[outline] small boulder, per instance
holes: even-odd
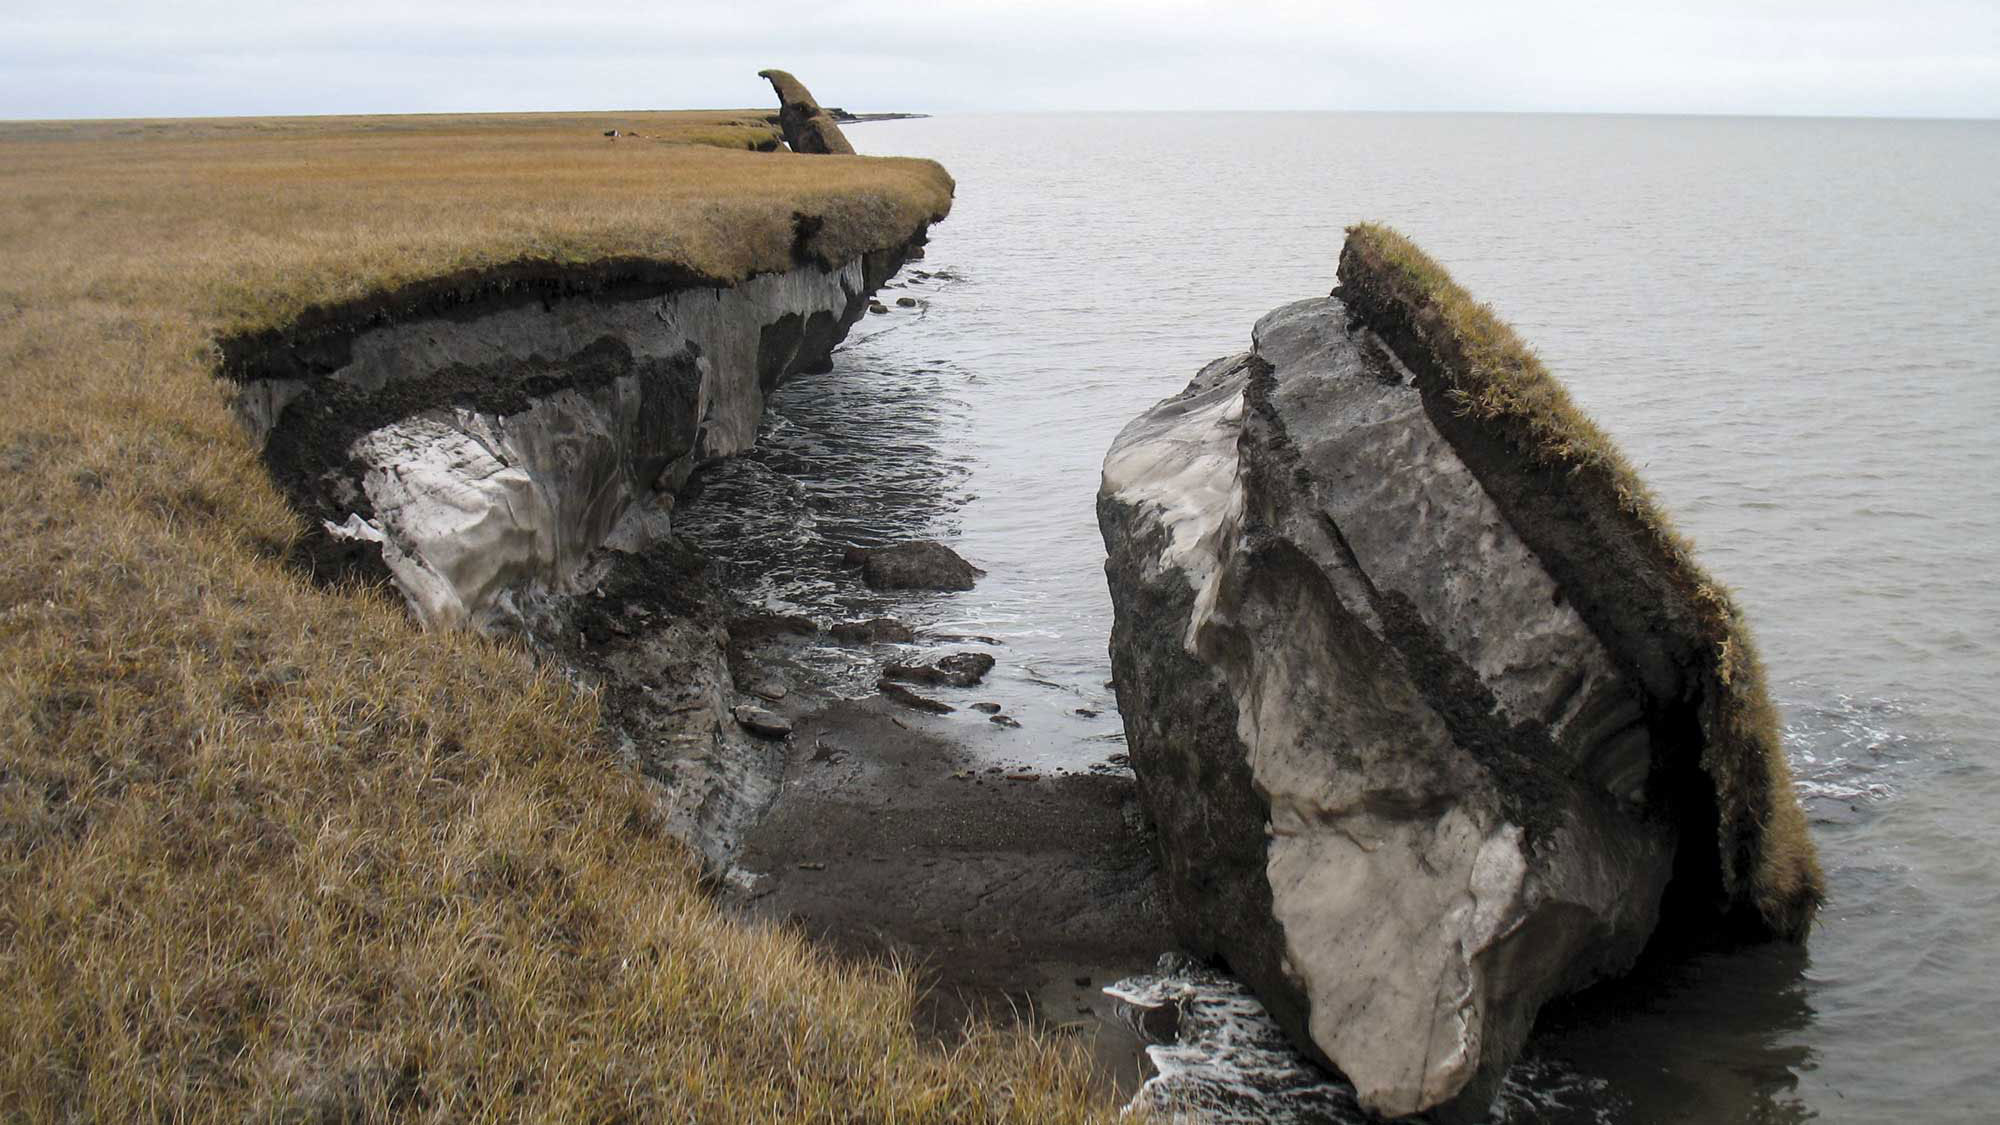
[[[985,572],[973,566],[951,549],[938,542],[926,540],[872,549],[849,547],[844,558],[849,566],[861,566],[864,583],[879,590],[910,589],[944,591],[970,590]]]
[[[964,688],[978,684],[996,663],[993,657],[984,653],[962,652],[948,655],[929,663],[914,663],[898,662],[889,664],[884,671],[885,678]]]
[[[918,302],[915,298],[907,296],[903,296],[896,299],[896,304],[901,307],[909,308],[913,308],[917,306]]]
[[[792,733],[792,724],[776,713],[748,704],[743,704],[734,708],[734,717],[739,725],[753,734],[763,738],[780,739]]]
[[[995,664],[995,659],[986,653],[962,652],[949,655],[936,661],[934,666],[947,677],[947,681],[955,686],[967,687],[979,683]]]

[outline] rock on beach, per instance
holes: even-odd
[[[844,555],[847,565],[860,567],[864,582],[872,588],[880,590],[908,589],[942,591],[969,591],[985,572],[971,565],[949,547],[934,541],[915,541],[881,548],[849,547]]]

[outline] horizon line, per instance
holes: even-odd
[[[1237,108],[1123,109],[1119,108],[1013,109],[854,109],[840,107],[854,113],[913,113],[924,117],[1101,115],[1148,116],[1250,114],[1324,114],[1402,116],[1497,116],[1677,118],[1958,122],[1969,123],[2000,121],[2000,114],[1972,115],[1942,113],[1827,113],[1736,110],[1525,109],[1439,109]],[[284,119],[594,115],[630,113],[711,112],[777,112],[776,108],[715,106],[591,108],[363,111],[161,114],[123,116],[85,115],[44,117],[0,117],[0,125],[139,121],[210,121]],[[891,124],[891,120],[849,122],[853,125]]]

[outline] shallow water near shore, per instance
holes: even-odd
[[[946,717],[994,761],[1059,770],[1115,769],[1123,745],[1104,651],[1110,616],[1093,503],[1101,458],[1121,426],[1215,357],[1245,349],[1254,320],[1277,305],[1328,291],[1346,223],[1381,218],[1411,235],[1518,329],[1625,450],[1750,614],[1786,724],[1787,744],[1829,876],[1830,899],[1805,955],[1764,949],[1682,965],[1601,999],[1549,1011],[1503,1099],[1509,1120],[1982,1120],[2000,1097],[2000,1061],[1986,1035],[2000,1003],[2000,709],[1991,687],[2000,680],[2000,492],[1993,483],[2000,410],[2000,123],[1446,115],[1219,114],[945,117],[849,127],[861,152],[936,157],[959,181],[954,213],[837,355],[833,373],[797,379],[777,395],[758,452],[707,473],[681,524],[756,601],[833,620],[889,613],[1000,659],[987,686],[944,693],[955,704],[992,700],[1022,726],[1005,730],[973,710]],[[966,595],[875,595],[838,567],[841,544],[941,537],[990,573]],[[1351,1120],[1334,1098],[1305,1105],[1251,1092],[1230,1103],[1235,1120]],[[1127,991],[1174,990],[1227,1007],[1227,981],[1135,964]],[[874,664],[831,647],[811,657],[846,691],[870,691]]]

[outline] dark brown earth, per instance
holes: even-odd
[[[953,721],[921,718],[885,700],[838,701],[795,719],[782,792],[760,825],[747,835],[736,865],[751,877],[729,894],[753,916],[794,924],[841,955],[914,965],[927,992],[918,1016],[923,1029],[948,1041],[974,1013],[1009,1021],[1018,1018],[1091,1036],[1107,1075],[1127,1090],[1141,1077],[1141,1043],[1117,1022],[1103,985],[1151,967],[1172,944],[1154,893],[1154,865],[1129,775],[1084,773],[1033,776],[980,759],[947,736]]]

